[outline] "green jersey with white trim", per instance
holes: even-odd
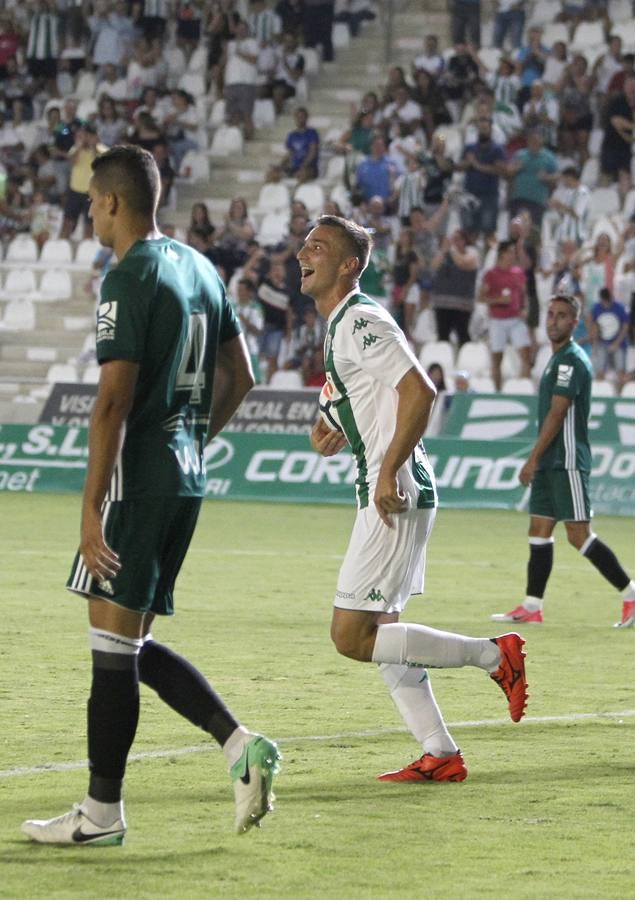
[[[380,305],[363,294],[353,291],[342,300],[329,316],[325,341],[325,371],[331,390],[330,398],[357,463],[356,493],[359,508],[366,508],[372,498],[380,467],[395,430],[398,399],[396,386],[410,369],[419,365],[402,332],[389,314]],[[418,442],[411,455],[398,472],[399,485],[413,507],[432,508],[438,504],[434,476],[422,442]]]
[[[239,334],[241,330],[220,278],[211,263],[192,248],[166,237],[136,242],[103,281],[97,324],[97,357],[100,364],[112,360],[130,360],[140,365],[132,410],[127,418],[125,436],[106,500],[144,496],[203,496],[206,484],[203,451],[211,410],[213,382],[218,346]]]
[[[541,470],[560,469],[591,472],[591,451],[588,434],[588,421],[590,410],[592,378],[592,367],[587,354],[572,339],[551,357],[541,378],[538,396],[538,428],[540,429],[551,407],[553,395],[564,396],[570,399],[571,403],[561,430],[543,454],[537,468]]]

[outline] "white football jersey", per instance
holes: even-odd
[[[331,400],[357,463],[358,476],[356,481],[357,499],[360,508],[365,508],[372,499],[376,481],[385,452],[394,434],[398,396],[396,386],[411,368],[419,365],[402,332],[393,319],[379,304],[357,291],[353,291],[341,301],[328,318],[325,342],[325,369],[331,392]],[[421,440],[398,474],[399,486],[409,499],[411,507],[430,508],[438,504],[432,469]]]

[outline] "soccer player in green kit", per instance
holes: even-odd
[[[557,521],[564,521],[568,539],[622,595],[622,617],[615,627],[632,627],[635,622],[635,583],[624,570],[612,550],[593,533],[590,526],[592,514],[588,488],[592,461],[588,430],[592,382],[592,370],[589,358],[572,337],[580,316],[580,303],[569,294],[557,293],[550,299],[547,318],[547,333],[551,343],[553,354],[541,378],[538,399],[539,436],[519,475],[522,484],[531,486],[529,506],[530,518],[529,535],[530,555],[528,564],[526,596],[521,604],[509,612],[491,616],[494,620],[542,624],[543,597],[553,564],[553,532]]]
[[[271,809],[271,787],[279,756],[276,745],[239,724],[205,678],[189,662],[153,639],[150,630],[155,615],[172,615],[174,583],[190,542],[206,487],[203,448],[229,420],[254,382],[247,347],[219,276],[209,261],[192,249],[159,233],[155,218],[161,179],[152,155],[136,146],[116,146],[95,160],[89,192],[94,230],[103,245],[112,248],[119,263],[104,280],[97,322],[97,354],[101,367],[98,393],[90,427],[88,466],[83,498],[80,546],[66,587],[87,598],[93,676],[88,708],[89,785],[85,799],[68,813],[49,820],[28,820],[21,830],[39,844],[122,844],[126,829],[122,797],[123,777],[139,717],[139,681],[151,686],[168,705],[213,736],[223,748],[234,785],[237,833],[246,831]]]

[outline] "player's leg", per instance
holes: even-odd
[[[615,627],[632,627],[635,623],[635,583],[624,569],[613,551],[592,532],[589,521],[566,521],[565,526],[569,542],[584,556],[590,561],[607,581],[621,593],[622,599],[622,616],[620,621],[615,623]]]
[[[372,506],[358,513],[348,549],[339,575],[330,634],[338,652],[353,659],[417,667],[449,668],[470,665],[482,668],[498,682],[510,700],[510,713],[515,722],[522,717],[526,698],[522,641],[517,635],[507,635],[497,638],[473,638],[412,623],[395,622],[382,624],[376,613],[400,612],[412,592],[411,563],[414,547],[418,547],[424,560],[425,540],[435,513],[431,510],[410,511],[394,517],[394,528],[387,529]]]
[[[534,476],[531,486],[529,504],[530,517],[529,532],[529,554],[525,597],[521,603],[506,613],[496,613],[491,616],[492,620],[535,624],[542,624],[544,595],[553,564],[553,531],[559,516],[560,508],[557,495],[557,485],[553,485],[552,473],[537,471]]]

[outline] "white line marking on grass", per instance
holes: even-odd
[[[308,742],[325,742],[335,740],[382,736],[386,734],[407,733],[407,729],[402,727],[388,727],[386,728],[344,732],[327,735],[310,735],[275,738],[280,745]],[[629,710],[589,713],[576,713],[561,715],[534,717],[528,716],[523,719],[524,724],[539,724],[562,723],[593,720],[630,718],[635,716],[635,709]],[[10,778],[82,769],[87,767],[88,760],[80,760],[71,762],[51,763],[28,767],[17,767],[6,770],[0,770],[0,778]],[[128,758],[130,762],[211,752],[218,750],[216,745],[212,743],[188,747],[131,753]],[[449,728],[469,728],[508,725],[512,724],[508,718],[503,719],[491,719],[469,720],[448,723]]]

